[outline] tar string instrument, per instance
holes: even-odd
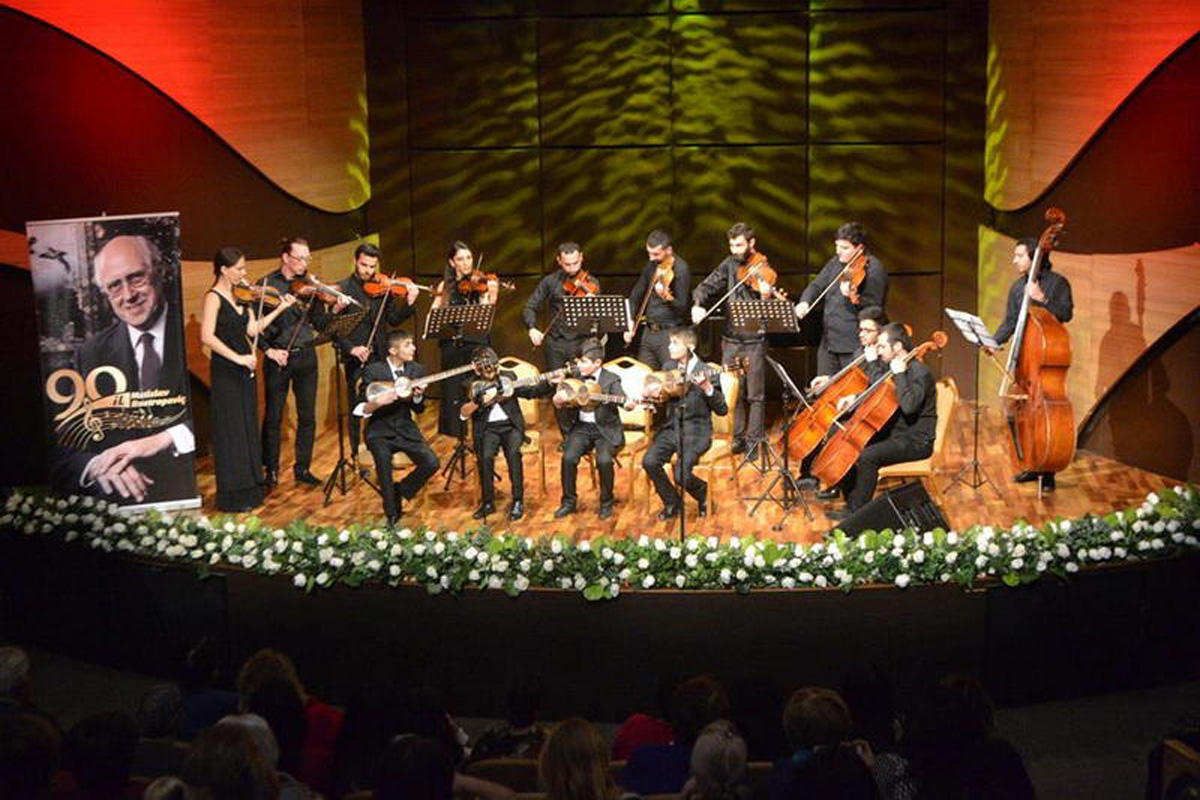
[[[578,375],[577,367],[572,361],[558,369],[540,373],[523,378],[513,379],[500,375],[498,363],[488,360],[476,360],[472,366],[481,378],[472,382],[468,389],[467,396],[471,402],[482,405],[490,405],[512,394],[517,389],[545,382],[555,382],[571,375]]]
[[[741,357],[728,364],[715,366],[702,362],[699,369],[686,376],[683,367],[665,370],[653,371],[646,375],[643,385],[643,398],[650,401],[656,401],[682,397],[690,387],[707,380],[711,383],[724,372],[735,376],[744,374],[748,369],[747,358]]]
[[[838,484],[859,459],[863,450],[875,435],[884,428],[899,408],[899,399],[894,380],[894,373],[890,370],[859,395],[844,413],[853,411],[850,419],[841,425],[833,434],[813,461],[809,472],[821,482],[823,488],[830,488]],[[917,346],[904,357],[905,364],[915,358],[923,358],[926,353],[939,350],[946,345],[948,338],[943,331],[935,331],[929,340]]]
[[[410,378],[406,376],[399,376],[393,382],[383,381],[373,381],[369,383],[364,391],[365,397],[368,402],[372,402],[392,391],[398,399],[406,399],[412,396],[416,390],[421,389],[438,382],[474,370],[474,364],[467,364],[455,368],[417,378]]]

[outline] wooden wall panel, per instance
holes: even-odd
[[[322,209],[341,212],[361,205],[368,198],[365,87],[361,4],[350,0],[273,0],[238,6],[236,11],[218,0],[175,0],[169,3],[135,0],[100,6],[68,0],[19,0],[9,5],[62,29],[114,58],[153,84],[208,126],[283,189]]]

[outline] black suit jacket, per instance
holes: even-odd
[[[488,418],[494,405],[498,404],[507,416],[509,422],[524,436],[525,425],[518,398],[534,398],[544,396],[547,392],[548,385],[541,383],[533,386],[522,387],[515,390],[513,396],[506,398],[487,406],[482,405],[473,412],[472,417],[473,441],[477,452],[481,446],[483,431],[487,423]],[[516,374],[509,370],[500,370],[498,375],[512,381],[518,380]]]
[[[388,405],[377,409],[367,420],[365,437],[368,442],[375,438],[395,435],[416,442],[425,441],[412,415],[425,411],[425,401],[423,393],[420,398],[413,397],[398,400]],[[370,362],[363,370],[359,401],[366,402],[366,388],[369,383],[376,381],[392,383],[394,379],[391,365],[387,360]],[[400,370],[401,374],[411,379],[423,377],[426,373],[425,368],[417,362],[411,361],[405,363]]]
[[[164,333],[162,369],[158,386],[141,387],[136,357],[125,322],[119,321],[84,342],[78,349],[76,359],[77,368],[83,378],[98,366],[115,366],[125,377],[127,391],[167,390],[173,395],[188,396],[188,375],[183,348],[179,310],[168,301]],[[194,453],[176,455],[169,450],[139,461],[134,465],[155,482],[148,491],[145,502],[157,502],[195,496]],[[118,444],[157,433],[183,421],[191,427],[190,409],[184,418],[155,428],[107,430],[104,440],[85,451],[72,451],[61,448],[53,455],[52,478],[57,487],[73,492],[81,491],[79,480],[88,462],[103,450]],[[101,491],[97,484],[91,488],[97,495]],[[112,385],[104,381],[101,386],[108,390]]]
[[[595,409],[597,427],[606,440],[616,449],[622,448],[625,442],[624,431],[617,404],[603,403]],[[601,393],[625,397],[619,376],[602,368],[597,375]],[[563,408],[564,420],[568,431],[578,423],[580,408],[573,406]]]
[[[702,451],[706,451],[711,444],[712,434],[712,425],[711,414],[723,416],[729,411],[723,394],[718,376],[714,376],[712,381],[714,390],[711,396],[707,395],[695,385],[690,385],[682,398],[673,399],[667,402],[655,417],[656,426],[660,431],[667,430],[674,434],[678,416],[678,408],[681,403],[684,409],[683,418],[685,444],[689,447],[695,446]],[[672,359],[663,363],[663,370],[677,369],[680,364]],[[688,371],[689,380],[700,368],[707,367],[702,362],[698,362],[696,367]]]

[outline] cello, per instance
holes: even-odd
[[[830,488],[838,484],[858,460],[863,450],[875,435],[884,427],[899,408],[899,398],[896,391],[893,372],[889,371],[885,376],[878,379],[854,401],[852,416],[828,441],[811,465],[811,474],[819,479],[823,488]],[[917,346],[905,356],[905,361],[923,357],[927,352],[942,349],[949,339],[943,331],[935,331],[929,340]]]
[[[837,404],[842,397],[861,393],[869,387],[870,381],[866,373],[860,365],[866,360],[864,355],[859,356],[833,376],[827,384],[818,391],[810,404],[807,398],[801,398],[807,407],[798,412],[790,427],[785,445],[790,459],[799,463],[821,443],[839,416]]]
[[[1067,373],[1072,360],[1069,336],[1063,324],[1046,308],[1032,305],[1030,291],[1045,257],[1056,245],[1058,237],[1066,221],[1066,214],[1058,208],[1048,208],[1045,215],[1048,226],[1040,236],[1026,279],[1026,285],[1008,359],[1006,376],[1000,387],[1000,396],[1005,400],[1005,413],[1010,435],[1010,455],[1015,469],[1020,472],[1058,472],[1073,461],[1076,438],[1072,407],[1067,395]]]

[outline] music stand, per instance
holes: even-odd
[[[459,342],[466,335],[483,337],[489,335],[494,319],[495,306],[490,304],[463,304],[459,305],[447,305],[432,309],[427,316],[423,335],[424,339],[434,338]],[[461,479],[465,480],[467,476],[467,459],[472,449],[467,445],[467,432],[468,422],[460,419],[461,424],[455,447],[450,458],[440,472],[446,478],[443,491],[448,491],[456,472]],[[441,402],[447,402],[444,393]]]
[[[948,492],[960,483],[976,491],[983,485],[991,484],[999,498],[1003,496],[998,487],[991,479],[979,459],[979,437],[980,417],[985,407],[979,402],[979,365],[977,362],[975,380],[975,398],[972,402],[973,430],[972,458],[955,473],[944,491]],[[1000,346],[979,316],[963,311],[948,308],[943,309],[967,342],[978,348],[988,347],[994,349]]]
[[[765,336],[770,333],[794,333],[799,331],[793,305],[786,300],[774,298],[763,300],[733,300],[729,301],[730,329],[735,333],[747,336]],[[739,470],[748,463],[753,466],[762,474],[767,474],[779,460],[779,456],[773,449],[765,436],[759,442],[747,442],[746,454],[735,469]]]
[[[324,505],[328,507],[335,487],[344,495],[349,491],[351,483],[347,478],[347,471],[353,477],[359,477],[359,472],[347,456],[345,442],[348,409],[343,410],[341,398],[342,392],[340,385],[334,391],[339,460],[324,487]],[[315,347],[344,337],[354,330],[366,313],[366,309],[358,309],[330,317],[324,329],[305,346]],[[346,384],[345,357],[340,348],[334,347],[335,365],[342,386]]]
[[[779,531],[796,505],[801,505],[808,520],[812,521],[814,516],[795,476],[791,473],[788,452],[788,442],[789,434],[795,415],[786,418],[782,434],[782,457],[779,461],[780,466],[776,468],[776,475],[768,485],[762,495],[743,498],[756,501],[749,513],[752,518],[762,503],[768,501],[778,504],[784,514],[771,530]],[[785,406],[788,393],[800,398],[801,391],[792,380],[783,365],[769,356],[765,356],[765,360],[777,374],[783,385]],[[782,482],[781,495],[777,497],[773,493],[773,489]]]
[[[623,333],[632,327],[632,318],[627,297],[620,295],[590,295],[586,296],[563,296],[562,329],[571,333],[585,333],[596,337],[609,333]]]

